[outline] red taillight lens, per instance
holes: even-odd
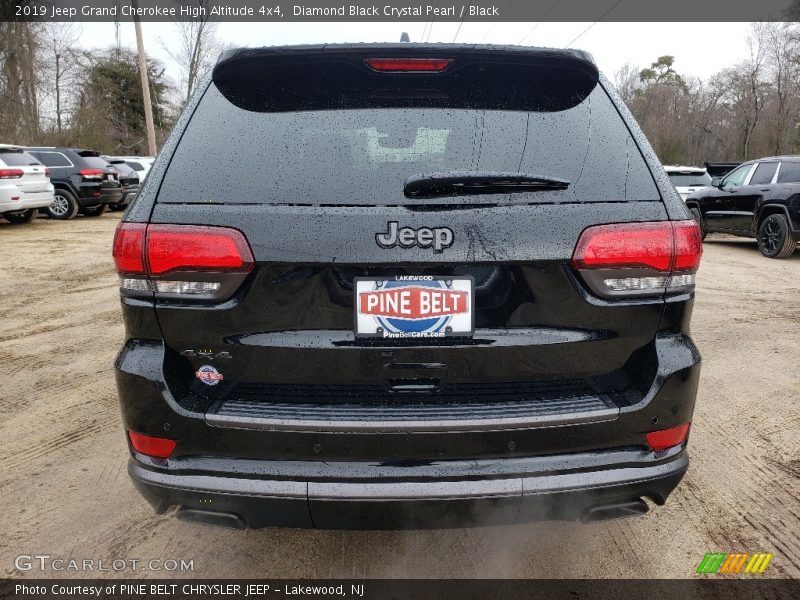
[[[659,222],[629,223],[593,226],[585,230],[580,237],[573,254],[573,264],[576,269],[607,268],[650,268],[667,272],[671,267],[673,242],[670,221]]]
[[[4,168],[0,170],[0,179],[6,179],[21,178],[24,174],[23,170],[19,169],[8,169]]]
[[[102,178],[103,174],[104,174],[103,170],[99,169],[83,169],[78,172],[82,177],[87,178],[93,179]]]
[[[132,447],[138,452],[145,455],[156,458],[168,458],[174,450],[177,444],[175,440],[151,436],[129,431],[128,434]]]
[[[45,170],[45,175],[48,177],[52,176],[51,175],[51,171],[50,169],[46,167]]]
[[[253,268],[253,256],[244,235],[236,229],[220,227],[172,225],[148,225],[141,223],[119,223],[115,234],[112,252],[118,273],[129,274],[161,275],[174,271],[203,271],[248,272]]]
[[[114,238],[112,254],[115,262],[116,270],[121,274],[145,274],[144,253],[144,242],[147,225],[142,223],[120,223],[117,227]]]
[[[672,428],[650,432],[646,434],[646,441],[648,445],[652,450],[657,451],[664,450],[684,443],[687,437],[691,423],[685,423]]]
[[[702,237],[699,225],[695,220],[687,220],[681,221],[673,222],[675,257],[673,271],[696,271],[699,265],[702,254]]]
[[[453,62],[453,59],[431,58],[368,58],[364,60],[365,64],[375,71],[386,72],[441,72]]]
[[[147,262],[150,275],[159,275],[174,271],[208,271],[249,272],[253,266],[253,257],[248,244],[243,234],[236,229],[217,227],[171,225],[149,225],[147,232]]]

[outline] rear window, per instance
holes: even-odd
[[[134,161],[127,161],[126,164],[136,171],[143,171],[144,167],[139,163]]]
[[[618,112],[602,86],[597,84],[585,99],[570,108],[554,111],[486,110],[477,97],[472,108],[410,107],[260,112],[240,107],[249,105],[238,97],[236,106],[212,83],[207,89],[181,139],[167,171],[157,201],[163,202],[383,205],[412,205],[423,201],[407,199],[402,186],[408,177],[425,173],[457,170],[524,173],[569,180],[568,190],[435,199],[423,203],[549,202],[644,201],[661,200],[649,169]],[[220,137],[220,123],[225,123],[225,134]]]
[[[122,173],[129,174],[135,172],[131,165],[123,161],[117,162],[116,161],[110,163],[113,167]]]
[[[0,161],[7,166],[23,166],[40,165],[41,163],[33,157],[24,152],[9,152],[0,150]]]
[[[108,168],[108,162],[100,157],[94,156],[82,156],[82,160],[88,167],[98,169],[104,169],[104,170]]]
[[[711,177],[706,173],[691,173],[669,172],[667,173],[672,184],[677,187],[704,186],[711,186]]]

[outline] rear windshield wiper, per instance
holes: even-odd
[[[570,185],[569,181],[561,179],[515,172],[450,171],[413,175],[404,181],[404,195],[410,198],[429,198],[439,196],[452,196],[513,193],[543,191],[564,190]]]

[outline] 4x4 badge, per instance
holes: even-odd
[[[409,248],[416,245],[422,248],[428,248],[432,247],[435,253],[441,253],[445,248],[449,248],[453,244],[454,238],[453,231],[447,227],[423,227],[416,230],[410,227],[399,228],[398,221],[391,221],[387,223],[388,231],[381,233],[377,233],[375,237],[377,244],[383,248],[390,248],[398,245],[403,248]]]
[[[180,354],[188,358],[204,358],[212,361],[216,359],[221,360],[228,360],[232,358],[231,353],[226,351],[216,352],[204,349],[198,350],[188,349],[181,352]]]

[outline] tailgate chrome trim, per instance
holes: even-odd
[[[209,425],[218,427],[282,431],[344,432],[434,432],[507,430],[552,427],[616,420],[620,409],[599,397],[588,397],[559,402],[546,401],[509,403],[488,402],[465,405],[430,405],[386,406],[283,404],[263,402],[249,403],[238,401],[225,402],[214,412],[206,413],[205,418]]]

